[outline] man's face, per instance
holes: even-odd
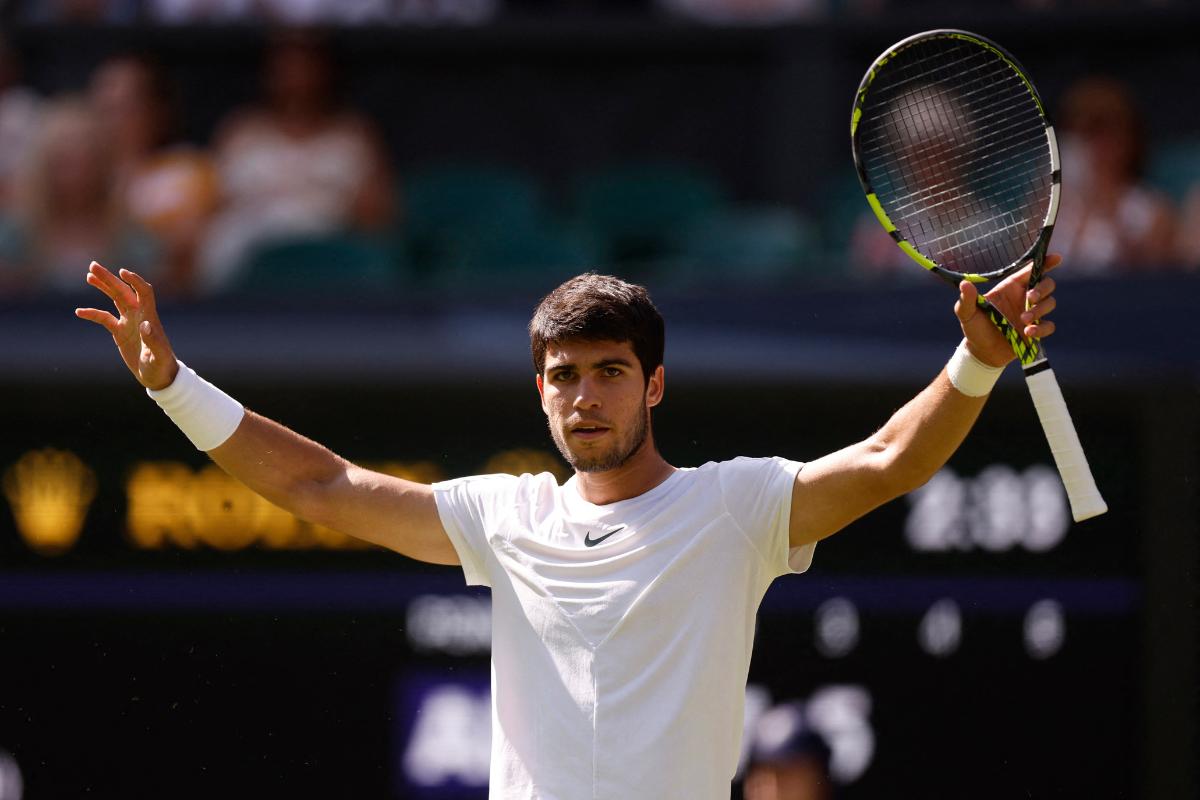
[[[572,340],[548,345],[543,373],[537,380],[543,409],[547,415],[551,435],[564,458],[579,472],[600,472],[620,467],[649,442],[649,409],[662,401],[663,367],[657,368],[646,385],[641,365],[629,342]]]

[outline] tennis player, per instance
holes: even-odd
[[[976,287],[964,282],[955,309],[965,338],[934,381],[867,439],[804,465],[784,458],[742,458],[695,467],[675,468],[655,449],[650,412],[664,399],[664,322],[643,287],[589,273],[566,282],[541,300],[529,325],[536,385],[554,442],[575,473],[562,487],[551,475],[484,475],[424,485],[366,470],[243,406],[177,360],[158,317],[152,286],[128,269],[115,275],[93,262],[85,280],[112,300],[120,316],[93,308],[75,312],[110,331],[129,370],[198,448],[264,498],[304,518],[426,562],[461,565],[468,584],[491,586],[493,598],[491,798],[553,800],[654,798],[727,799],[739,754],[744,694],[759,602],[775,577],[808,569],[816,543],[872,509],[927,482],[962,442],[1013,351],[975,303]],[[1054,281],[1048,277],[1030,292],[1026,270],[997,285],[987,297],[1030,337],[1053,333]],[[500,424],[483,404],[478,424]]]

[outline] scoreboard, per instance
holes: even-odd
[[[489,594],[467,589],[457,569],[422,565],[301,522],[255,498],[208,464],[133,386],[55,385],[11,393],[0,460],[8,509],[0,523],[0,767],[32,796],[204,796],[286,792],[291,797],[483,798],[487,796]],[[830,743],[841,797],[1134,796],[1140,791],[1144,720],[1144,573],[1139,543],[1146,434],[1140,404],[1113,392],[1069,400],[1111,513],[1075,526],[1024,388],[1007,382],[997,391],[964,449],[927,486],[876,511],[818,546],[809,572],[776,580],[761,608],[747,696],[747,732],[775,704],[799,700]],[[532,386],[494,381],[420,385],[380,382],[272,384],[224,381],[238,399],[364,464],[425,480],[491,471],[563,469],[550,444]],[[732,386],[673,383],[654,425],[663,456],[680,467],[746,454],[811,459],[867,436],[917,388],[748,381]]]

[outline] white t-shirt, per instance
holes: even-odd
[[[792,485],[802,464],[777,458],[740,459],[674,471],[662,484],[639,496],[605,505],[593,505],[579,496],[574,477],[561,487],[550,474],[475,476],[434,484],[440,517],[458,553],[468,584],[493,587],[491,798],[558,800],[649,798],[727,799],[737,763],[743,722],[743,702],[758,606],[770,582],[780,574],[807,570],[814,545],[789,552],[788,531]]]

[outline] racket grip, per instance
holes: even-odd
[[[1026,376],[1027,384],[1057,467],[1066,489],[1074,520],[1078,522],[1106,513],[1107,506],[1098,490],[1060,388],[1052,370],[1047,366],[1043,369]]]

